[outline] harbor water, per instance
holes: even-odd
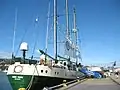
[[[8,80],[7,76],[5,72],[1,72],[0,70],[0,90],[12,90],[12,89]]]

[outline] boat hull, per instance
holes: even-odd
[[[61,84],[62,82],[63,84],[63,80],[70,81],[74,79],[67,79],[55,77],[40,76],[23,75],[8,75],[8,78],[13,89],[14,90],[20,90],[22,87],[22,89],[26,89],[26,88],[30,90],[41,90],[45,87],[49,87]]]
[[[7,75],[10,83],[12,87],[13,90],[19,90],[21,88],[27,88],[27,86],[28,86],[30,81],[32,77],[33,76],[27,75]]]
[[[14,64],[9,66],[7,74],[9,81],[10,82],[13,89],[14,90],[40,90],[45,87],[49,87],[63,83],[63,79],[64,80],[68,81],[76,79],[78,77],[80,78],[84,76],[84,74],[78,71],[73,70],[69,70],[65,68],[57,67],[51,67],[43,65],[35,65],[25,64],[21,64],[17,62]]]

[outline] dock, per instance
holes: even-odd
[[[93,78],[89,79],[85,79],[76,81],[76,82],[69,85],[65,85],[65,83],[62,85],[64,86],[58,89],[54,89],[57,90],[120,90],[120,75],[117,79],[114,75],[111,76],[106,78],[96,79],[91,79]]]

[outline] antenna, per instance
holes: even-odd
[[[12,53],[12,60],[14,57],[14,49],[15,37],[16,32],[17,20],[17,7],[15,10],[15,16],[14,29],[13,36],[13,40]]]
[[[54,0],[54,55],[56,62],[57,60],[57,0]]]

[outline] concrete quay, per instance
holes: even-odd
[[[120,83],[119,85],[120,81],[120,77],[118,78],[114,77],[116,76],[111,76],[111,77],[99,79],[88,79],[80,81],[77,82],[67,86],[63,87],[59,89],[56,90],[120,90]]]

